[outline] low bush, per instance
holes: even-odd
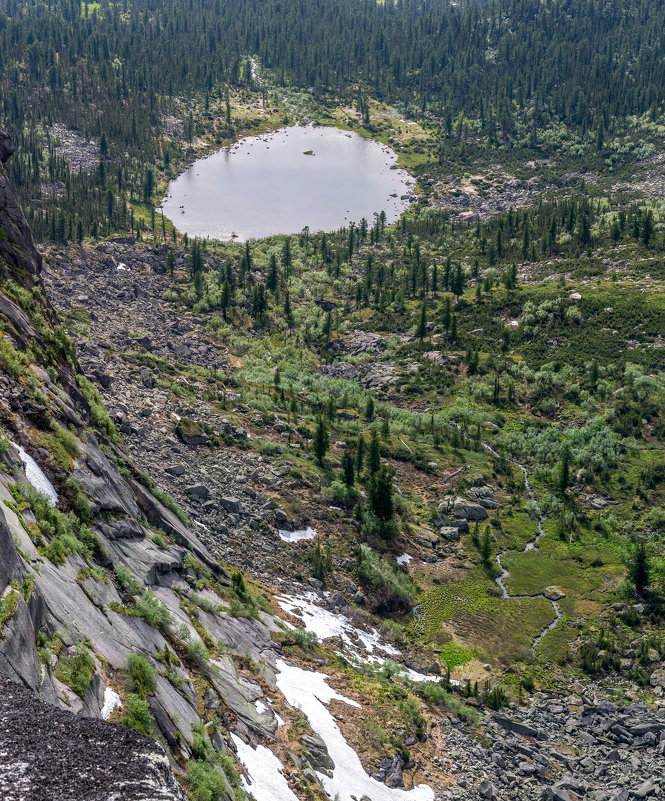
[[[376,597],[375,607],[377,611],[382,611],[390,613],[407,611],[412,607],[417,595],[417,587],[411,578],[406,572],[391,564],[366,545],[359,545],[356,556],[356,573],[359,579],[367,588],[371,589]]]
[[[131,691],[137,695],[144,698],[149,695],[153,695],[156,692],[158,675],[156,670],[145,657],[137,654],[130,654],[127,660],[127,665],[129,676]]]
[[[314,632],[299,628],[288,631],[288,636],[294,641],[296,645],[300,647],[304,650],[312,650],[316,648],[318,644],[318,637]]]
[[[125,704],[125,714],[120,718],[120,723],[125,726],[145,735],[151,735],[152,719],[149,706],[146,700],[137,694],[132,693],[128,695]]]
[[[150,591],[146,589],[137,602],[137,610],[139,615],[151,626],[157,628],[163,628],[169,625],[173,619],[171,614],[161,601]]]
[[[75,652],[72,656],[63,657],[58,660],[54,673],[57,679],[68,686],[78,695],[83,698],[91,684],[95,669],[95,664],[89,652],[83,644],[79,643],[76,647]]]
[[[128,568],[121,566],[115,566],[114,571],[115,575],[123,591],[129,595],[135,596],[140,595],[143,590],[143,586]]]

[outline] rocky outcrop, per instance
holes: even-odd
[[[29,228],[22,210],[16,201],[10,186],[5,167],[0,167],[0,266],[3,261],[16,272],[38,275],[41,269],[41,258],[35,247]],[[15,150],[6,130],[0,127],[0,162],[3,166]]]
[[[185,797],[175,780],[165,753],[155,741],[126,728],[79,716],[43,703],[23,687],[0,675],[0,797],[5,801],[102,801],[183,801]]]
[[[622,706],[594,697],[590,687],[584,694],[559,697],[536,696],[532,705],[507,714],[503,712],[487,718],[484,726],[486,745],[482,746],[465,732],[452,729],[447,732],[448,751],[451,761],[459,760],[463,767],[458,776],[459,786],[445,791],[442,797],[450,799],[504,799],[512,801],[530,801],[541,798],[550,801],[572,801],[583,798],[589,801],[623,801],[660,796],[664,790],[665,760],[665,717],[663,709],[656,710],[640,703]]]

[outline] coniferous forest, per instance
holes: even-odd
[[[127,225],[127,200],[151,193],[149,170],[170,165],[171,157],[163,120],[174,97],[206,106],[237,88],[253,88],[252,57],[271,73],[275,86],[297,86],[331,102],[361,102],[368,96],[418,110],[435,121],[439,137],[471,134],[479,145],[544,144],[552,127],[563,123],[573,136],[592,134],[596,142],[611,139],[626,118],[660,114],[665,93],[665,8],[648,0],[538,3],[512,1],[448,5],[436,2],[358,2],[351,0],[252,3],[218,0],[180,0],[88,3],[75,0],[29,1],[2,0],[0,7],[0,110],[21,148],[10,169],[22,199],[33,198],[44,178],[58,184],[67,201],[45,194],[39,213],[32,211],[31,223],[39,238],[73,239]],[[92,174],[80,174],[66,165],[49,144],[49,126],[57,120],[101,145],[102,162]],[[193,113],[185,137],[191,140],[197,124]]]

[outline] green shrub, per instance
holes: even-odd
[[[17,378],[22,374],[26,360],[24,355],[15,349],[9,339],[0,334],[0,370],[8,373]]]
[[[81,543],[75,536],[68,534],[60,534],[53,539],[46,547],[42,549],[41,554],[58,566],[62,565],[68,556],[75,553],[85,557],[86,552]]]
[[[111,420],[100,396],[96,389],[88,379],[79,374],[78,379],[79,388],[88,405],[91,420],[96,429],[102,433],[110,441],[117,442],[120,438],[114,424]]]
[[[349,508],[353,507],[358,500],[359,492],[355,487],[346,485],[342,481],[334,480],[327,489],[327,493],[332,503],[341,506]]]
[[[73,656],[63,657],[58,660],[54,673],[57,679],[71,688],[78,696],[83,697],[87,691],[94,675],[95,665],[93,660],[90,654],[83,644],[79,642]]]
[[[387,612],[406,611],[412,607],[417,594],[417,587],[406,571],[400,570],[382,558],[366,545],[359,545],[356,556],[356,572],[359,580],[374,591],[377,597],[376,608]]]
[[[4,631],[7,623],[15,613],[18,606],[19,598],[19,593],[15,590],[11,590],[0,599],[0,639],[4,638]]]
[[[47,497],[25,482],[19,482],[16,489],[35,515],[40,533],[51,543],[42,551],[45,556],[58,565],[62,564],[67,556],[73,553],[77,553],[87,559],[95,555],[101,554],[101,545],[98,539],[91,529],[86,525],[72,512],[64,513],[58,509],[50,506]]]
[[[235,598],[231,600],[228,612],[231,617],[240,617],[249,618],[255,616],[257,612],[256,608],[249,604],[246,604]]]
[[[313,632],[300,628],[289,630],[289,637],[300,647],[304,650],[312,650],[316,648],[318,644],[318,636]]]
[[[130,654],[127,660],[131,691],[137,695],[144,697],[155,694],[157,686],[157,680],[158,676],[157,672],[147,659],[140,655],[136,654]]]
[[[450,712],[456,715],[467,722],[476,723],[480,721],[481,717],[479,713],[474,709],[466,704],[458,697],[446,689],[444,685],[438,682],[434,682],[425,681],[417,684],[414,689],[417,694],[426,701],[431,704],[442,706]]]
[[[419,740],[423,739],[425,732],[425,721],[416,702],[413,697],[410,697],[399,703],[399,707],[406,719],[408,729]]]
[[[128,695],[125,705],[125,713],[120,720],[121,724],[140,733],[147,735],[151,734],[152,719],[149,706],[146,700],[138,695],[132,693]]]
[[[140,583],[129,569],[122,566],[115,566],[114,571],[115,575],[123,591],[130,595],[137,596],[143,591],[143,585]]]
[[[209,658],[209,653],[205,645],[199,640],[193,640],[188,645],[187,652],[189,657],[197,666],[202,667],[207,665]]]
[[[64,471],[71,471],[74,459],[80,454],[79,443],[76,437],[67,429],[52,422],[50,432],[40,432],[36,438],[36,444],[44,448],[50,453],[52,461]]]
[[[185,525],[189,525],[189,518],[186,512],[182,509],[174,498],[167,492],[155,485],[151,485],[150,488],[153,495],[160,503],[176,515],[177,518]]]
[[[201,760],[189,762],[187,779],[191,801],[222,801],[228,797],[227,784],[223,776],[213,765]]]
[[[145,590],[137,602],[137,610],[140,616],[151,626],[157,628],[163,628],[170,624],[173,619],[171,614],[161,601],[149,590]]]

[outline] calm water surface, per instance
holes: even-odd
[[[284,128],[263,136],[248,137],[195,163],[169,185],[169,193],[162,206],[164,212],[182,232],[192,236],[243,240],[281,233],[297,233],[307,226],[313,232],[321,230],[331,231],[363,217],[372,222],[373,214],[385,211],[388,223],[396,221],[409,202],[400,198],[413,190],[412,178],[403,169],[390,169],[396,162],[396,154],[385,145],[336,128],[307,126]]]

